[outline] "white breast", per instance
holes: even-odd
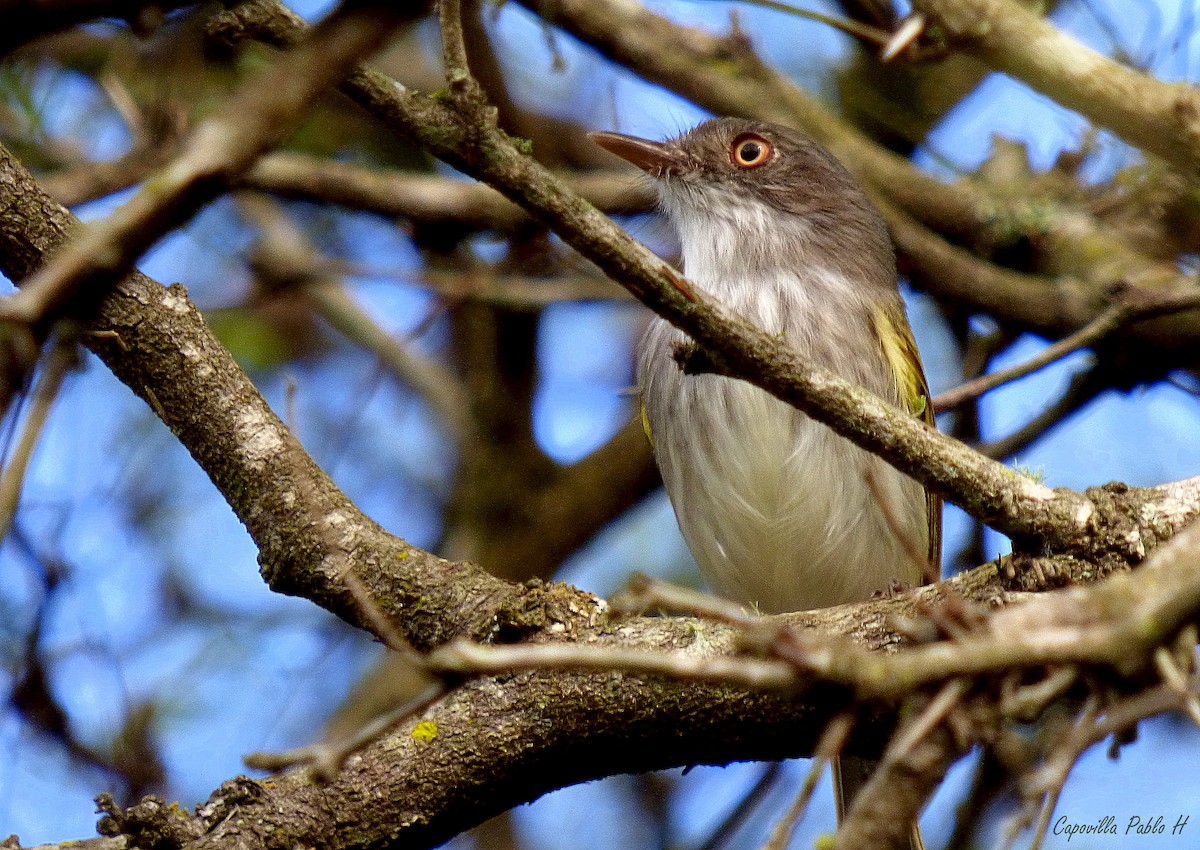
[[[687,339],[662,319],[655,319],[643,340],[638,370],[656,456],[683,535],[704,574],[719,593],[770,612],[803,610],[867,598],[896,580],[917,585],[922,568],[908,556],[910,550],[925,552],[928,538],[924,492],[918,484],[795,409],[747,383],[712,375],[684,376],[672,358],[672,343]],[[684,233],[688,276],[768,332],[783,334],[802,352],[835,370],[848,351],[862,350],[871,310],[850,282],[822,269],[768,274],[757,278],[730,276],[729,261],[709,239],[698,244]],[[881,355],[852,358],[851,378],[896,402],[894,381]],[[872,476],[902,534],[911,538],[908,545],[894,532],[866,480]]]

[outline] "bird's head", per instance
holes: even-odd
[[[736,118],[714,118],[675,138],[661,142],[606,131],[590,134],[596,143],[655,177],[662,208],[678,229],[685,256],[698,250],[713,251],[730,262],[726,269],[819,262],[846,270],[859,265],[885,269],[886,286],[894,285],[892,251],[884,220],[843,165],[827,150],[800,131],[778,125]]]

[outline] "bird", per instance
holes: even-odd
[[[661,317],[653,318],[638,348],[638,374],[643,420],[680,530],[703,575],[716,592],[766,614],[801,611],[863,600],[899,584],[914,586],[924,582],[926,564],[940,564],[941,502],[922,485],[800,411],[747,382],[713,373],[684,374],[675,353],[689,338]],[[679,236],[683,274],[701,290],[772,335],[779,335],[799,353],[934,426],[927,381],[897,281],[895,253],[884,218],[841,162],[811,137],[795,129],[752,119],[713,118],[663,143],[609,131],[590,134],[596,143],[654,177],[660,208]],[[843,771],[835,764],[839,818],[865,777],[861,769]],[[912,847],[924,847],[914,823]]]

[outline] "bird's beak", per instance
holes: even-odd
[[[678,151],[673,150],[663,143],[618,133],[603,131],[589,133],[590,138],[601,147],[637,166],[655,177],[663,177],[669,174],[675,175],[687,170],[687,164]]]

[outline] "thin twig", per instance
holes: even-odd
[[[380,716],[365,725],[343,740],[331,743],[320,743],[276,753],[259,752],[249,754],[242,760],[247,767],[271,772],[275,772],[299,766],[309,766],[318,781],[327,782],[332,781],[348,757],[381,737],[407,718],[421,712],[448,692],[449,686],[441,680],[432,683],[413,698],[399,707]]]
[[[1036,847],[1043,841],[1049,821],[1070,771],[1091,742],[1091,735],[1079,735],[1080,730],[1093,730],[1100,708],[1098,699],[1093,693],[1085,702],[1070,733],[1062,737],[1055,756],[1047,760],[1047,765],[1036,774],[1040,781],[1031,784],[1041,793],[1041,803],[1033,842]],[[1020,828],[1019,821],[1010,825],[1008,830],[1009,846],[1014,841]]]
[[[1200,307],[1200,293],[1189,292],[1181,295],[1155,300],[1138,301],[1127,295],[1117,300],[1080,329],[1056,342],[1022,363],[1006,369],[979,377],[941,394],[932,401],[938,413],[951,410],[998,387],[1038,371],[1083,348],[1093,347],[1131,322],[1151,317]]]
[[[427,657],[417,652],[408,641],[404,639],[356,575],[347,571],[342,577],[344,584],[355,600],[359,608],[370,624],[372,632],[378,636],[388,648],[397,653],[419,669],[425,669]]]
[[[928,551],[923,550],[908,529],[904,527],[897,513],[894,501],[883,489],[872,466],[865,466],[864,471],[864,480],[872,494],[873,499],[880,508],[887,526],[891,534],[900,541],[910,562],[917,567],[924,584],[934,583],[940,579],[940,565],[934,564],[928,555]]]
[[[531,221],[526,211],[484,183],[469,182],[446,176],[394,170],[286,151],[277,151],[267,155],[235,182],[238,186],[290,197],[319,201],[433,225],[510,232],[526,227]],[[597,207],[612,214],[633,214],[651,211],[656,205],[652,187],[621,170],[571,173],[563,178],[573,189]],[[103,163],[88,163],[90,168],[101,168]],[[54,173],[47,179],[57,181]]]
[[[1052,671],[1038,682],[1020,687],[1013,692],[1002,695],[999,706],[1001,715],[1023,722],[1031,722],[1039,716],[1049,704],[1068,690],[1078,679],[1078,670],[1073,667],[1063,667]]]
[[[1030,850],[1041,850],[1043,844],[1048,833],[1051,818],[1055,810],[1062,791],[1063,785],[1058,785],[1046,794],[1041,807]]]
[[[762,619],[738,604],[698,590],[651,578],[642,574],[635,574],[630,579],[627,588],[609,600],[611,610],[618,615],[637,615],[649,609],[657,609],[676,614],[687,614],[743,628],[755,628]]]
[[[908,757],[915,745],[936,727],[962,698],[970,688],[970,681],[966,679],[955,679],[946,683],[915,720],[905,726],[892,741],[884,755],[884,761],[900,761]]]
[[[1180,667],[1170,649],[1166,647],[1158,647],[1154,652],[1153,657],[1156,668],[1161,676],[1165,685],[1177,693],[1183,701],[1184,708],[1194,723],[1200,726],[1200,699],[1195,690],[1194,685]]]
[[[1093,368],[1076,374],[1067,388],[1056,402],[1043,410],[1025,425],[1008,436],[978,447],[980,453],[996,459],[1007,459],[1038,439],[1050,429],[1081,408],[1107,387],[1098,369]]]
[[[296,408],[296,404],[298,384],[294,375],[288,374],[285,381],[285,391],[284,420],[288,430],[300,438],[299,426]]]
[[[467,43],[462,30],[462,5],[460,0],[438,0],[438,18],[442,28],[442,56],[446,69],[446,81],[452,84],[465,82],[471,76],[467,61]]]
[[[554,670],[589,670],[620,671],[662,675],[685,680],[704,681],[719,681],[757,688],[788,688],[797,682],[796,669],[792,664],[777,660],[732,656],[704,656],[630,649],[615,645],[543,644],[499,645],[481,645],[465,639],[458,639],[432,651],[428,657],[429,669],[436,671],[463,674],[492,674],[527,669]]]
[[[746,5],[755,6],[814,21],[828,26],[860,40],[881,47],[887,44],[892,34],[885,30],[850,18],[834,16],[807,9],[800,8],[775,0],[742,0]]]
[[[510,307],[538,308],[562,302],[613,301],[632,303],[630,293],[605,277],[584,273],[541,277],[496,273],[487,269],[460,271],[426,269],[419,271],[371,266],[322,256],[318,261],[316,272],[326,268],[331,273],[351,277],[392,279],[432,292],[452,304],[473,302]]]
[[[438,0],[438,7],[446,78],[452,92],[462,95],[468,94],[478,87],[470,73],[462,21],[460,0]]]
[[[991,743],[984,741],[972,774],[970,787],[964,799],[955,808],[954,828],[944,850],[968,850],[977,846],[978,827],[991,801],[995,799],[1004,786],[1007,774]],[[1001,731],[1000,735],[1012,737],[1013,733]]]
[[[147,122],[145,112],[132,95],[128,88],[115,72],[108,70],[99,75],[97,82],[108,97],[114,108],[123,121],[134,142],[129,146],[134,149],[150,149],[154,146],[147,130]]]
[[[905,18],[884,44],[880,53],[880,60],[885,63],[890,61],[906,50],[924,33],[927,22],[924,16],[919,13],[914,13]]]
[[[1080,714],[1080,719],[1067,735],[1055,738],[1056,746],[1046,759],[1042,767],[1022,782],[1025,793],[1051,796],[1056,800],[1072,769],[1082,755],[1092,746],[1110,736],[1122,733],[1143,719],[1184,707],[1185,697],[1169,686],[1164,684],[1131,696],[1109,706],[1100,714],[1097,700],[1094,696],[1089,698]],[[1039,808],[1038,832],[1042,834],[1053,809],[1048,800]],[[1012,840],[1023,826],[1019,820],[1008,827],[1009,836]],[[1035,836],[1035,845],[1042,840]]]

